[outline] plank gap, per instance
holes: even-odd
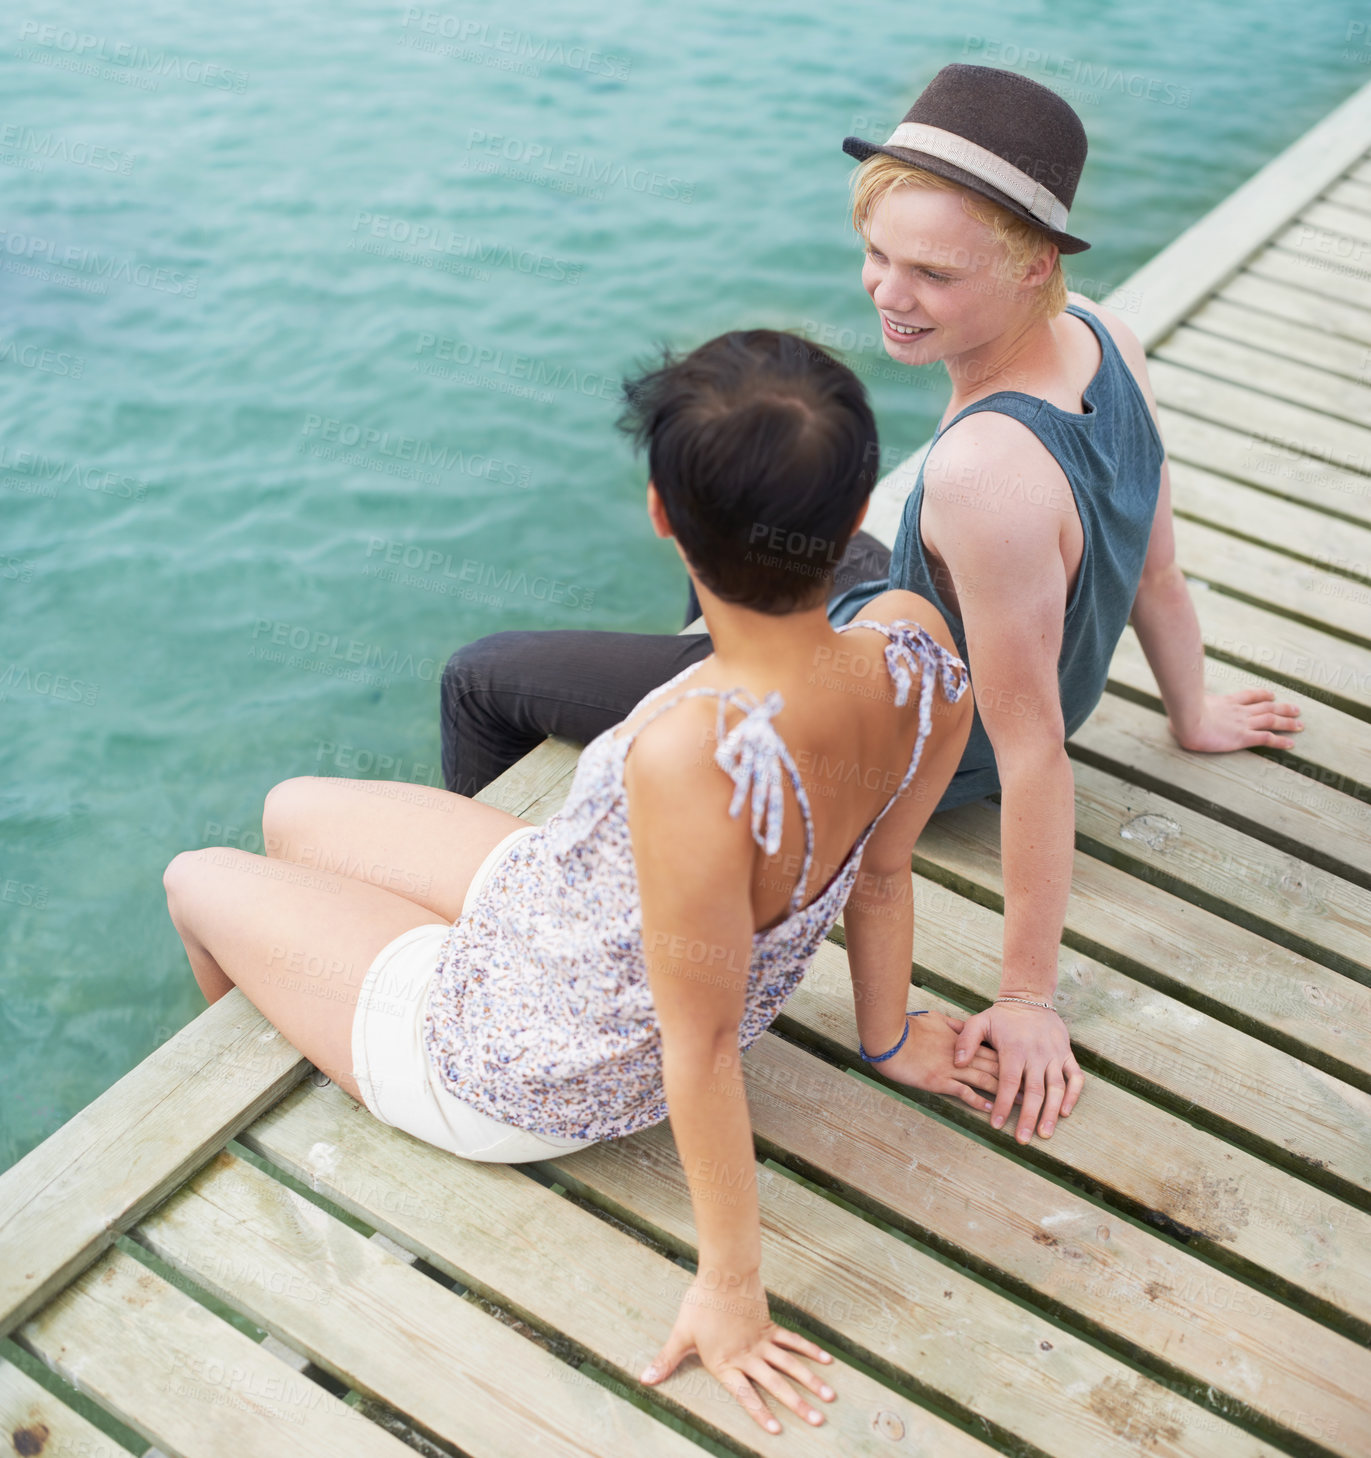
[[[1176,504],[1173,499],[1173,514],[1177,517],[1225,534],[1239,541],[1276,552],[1295,561],[1361,585],[1371,585],[1371,563],[1367,563],[1367,573],[1361,573],[1299,551],[1284,542],[1266,540],[1259,536],[1245,532],[1229,521],[1221,521]],[[1312,625],[1331,632],[1336,631],[1334,627],[1320,620]],[[1249,483],[1230,476],[1226,478],[1238,486],[1248,487]],[[1266,494],[1280,500],[1289,500],[1269,490]],[[1267,600],[1257,600],[1259,606],[1271,607]]]
[[[75,1387],[11,1336],[0,1339],[0,1361],[8,1361],[53,1397],[97,1429],[109,1442],[103,1451],[95,1450],[87,1458],[114,1458],[120,1448],[132,1455],[141,1455],[147,1447],[147,1439],[124,1423],[89,1394]],[[69,1458],[60,1448],[51,1458]],[[83,1458],[74,1452],[70,1458]],[[14,1451],[12,1443],[6,1457]]]
[[[471,1453],[427,1431],[402,1412],[380,1400],[362,1393],[355,1393],[348,1404],[363,1417],[409,1448],[428,1458],[474,1458]]]
[[[1076,836],[1076,849],[1139,878],[1183,900],[1199,906],[1280,946],[1362,983],[1368,980],[1368,971],[1365,966],[1241,907],[1234,905],[1202,887],[1131,856],[1124,846],[1099,840],[1078,830]]]
[[[1022,1147],[1006,1136],[987,1137],[986,1126],[961,1104],[876,1078],[863,1067],[846,1067],[846,1072],[999,1154],[1016,1159],[1053,1184],[1099,1207],[1102,1213],[1121,1217],[1154,1237],[1159,1236],[1218,1271],[1228,1274],[1297,1312],[1317,1320],[1353,1340],[1371,1345],[1371,1321],[1364,1321],[1206,1235],[1204,1231],[1192,1228],[1072,1167],[1061,1164],[1050,1155],[1050,1145],[1037,1142]],[[776,1034],[784,1021],[792,1043],[808,1052],[845,1050],[808,1025],[795,1023],[784,1014],[771,1031]],[[961,1270],[956,1261],[899,1230],[886,1231],[922,1248],[925,1253]],[[968,1013],[972,1010],[963,999],[939,993],[943,1002]],[[1165,1113],[1192,1127],[1203,1128],[1184,1112],[1166,1108]],[[1122,1088],[1118,1080],[1090,1068],[1092,1078]],[[856,1208],[851,1212],[886,1230],[885,1222]],[[1290,1172],[1312,1191],[1324,1192],[1297,1172]],[[847,1208],[842,1199],[824,1190],[815,1191]],[[1016,1304],[1028,1305],[1015,1296]]]
[[[1371,1213],[1371,1193],[1337,1175],[1329,1173],[1318,1159],[1298,1156],[1215,1110],[1207,1109],[1148,1079],[1145,1075],[1121,1067],[1091,1050],[1072,1046],[1082,1069],[1142,1098],[1158,1108],[1212,1134],[1282,1170],[1296,1176],[1360,1210]],[[920,983],[950,1001],[959,991],[957,984],[944,978],[936,969],[915,961]],[[1021,1157],[1025,1152],[1009,1137],[1005,1140]]]
[[[1281,852],[1364,889],[1371,889],[1371,874],[1258,822],[1240,812],[1136,766],[1128,768],[1128,782],[1140,789],[1152,792]],[[1071,759],[1113,775],[1119,775],[1118,763],[1072,740],[1066,746]],[[1368,981],[1368,968],[1349,962],[1337,969],[1346,971],[1360,981]]]
[[[1036,1446],[959,1403],[943,1392],[920,1383],[916,1375],[893,1364],[815,1316],[813,1312],[803,1311],[768,1288],[768,1304],[774,1319],[815,1341],[837,1358],[918,1406],[1014,1458],[1054,1458]],[[615,1216],[616,1222],[641,1222],[641,1228],[672,1252],[675,1261],[693,1273],[697,1266],[697,1250],[687,1241],[621,1204],[613,1195],[575,1177],[574,1166],[562,1170],[562,1178],[569,1180],[582,1207]],[[912,1234],[887,1223],[842,1198],[838,1192],[800,1180],[817,1195],[852,1216],[935,1259],[964,1276],[1005,1295],[993,1280],[965,1267]],[[774,1156],[758,1150],[756,1159],[788,1178],[796,1178],[793,1170]]]
[[[1244,391],[1263,400],[1269,400],[1309,414],[1318,422],[1327,421],[1344,428],[1365,429],[1364,425],[1347,414],[1321,408],[1307,399],[1265,388],[1250,377],[1234,378],[1233,374],[1220,374],[1216,367],[1207,367],[1198,360],[1188,358],[1183,361],[1148,351],[1149,364],[1156,360],[1169,364],[1172,368],[1202,380],[1213,381],[1231,389]],[[1371,466],[1350,466],[1364,474],[1371,474]],[[1161,343],[1163,348],[1173,341],[1169,338]],[[1226,420],[1220,417],[1216,423],[1227,424]],[[1168,398],[1163,402],[1170,405],[1172,401]]]
[[[1297,504],[1326,517],[1365,529],[1368,524],[1368,515],[1340,509],[1323,501],[1299,494],[1296,486],[1283,490],[1259,478],[1255,470],[1249,475],[1219,468],[1210,459],[1202,458],[1182,448],[1174,450],[1168,445],[1167,458],[1180,464],[1204,470],[1287,503]],[[1339,464],[1297,451],[1291,459],[1309,467]],[[1167,407],[1170,415],[1183,415],[1200,425],[1209,425],[1213,422],[1173,405]],[[1269,548],[1276,545],[1270,542],[1262,542]]]
[[[1206,576],[1203,568],[1189,567],[1183,569],[1188,580],[1202,582],[1207,590],[1263,610],[1285,619],[1322,632],[1359,648],[1371,648],[1371,638],[1359,635],[1342,626],[1284,604],[1246,592],[1218,579]],[[1357,705],[1351,700],[1345,700],[1330,692],[1329,699],[1335,706],[1371,720],[1371,709]],[[1226,530],[1208,522],[1198,522],[1212,530]],[[1316,692],[1315,688],[1307,686],[1301,690],[1311,697]],[[1194,520],[1186,515],[1185,520]]]
[[[804,1180],[816,1193],[837,1195],[843,1203],[893,1235],[906,1234],[964,1274],[996,1290],[998,1294],[1050,1321],[1184,1399],[1262,1439],[1277,1442],[1289,1452],[1335,1458],[1335,1452],[1290,1429],[1277,1426],[1236,1398],[1226,1395],[1219,1399],[1212,1388],[1140,1345],[1118,1336],[1061,1302],[1035,1292],[1031,1284],[958,1247],[954,1241],[923,1229],[873,1196],[831,1174],[797,1154],[777,1146],[768,1149],[768,1158]],[[1111,1212],[1117,1219],[1123,1212]]]
[[[1323,787],[1364,803],[1371,803],[1371,785],[1346,774],[1331,770],[1329,766],[1302,757],[1299,750],[1283,750],[1265,746],[1253,746],[1245,752],[1283,766]],[[1108,691],[1127,701],[1163,715],[1166,708],[1157,693],[1140,688],[1136,685],[1110,676],[1107,685]],[[1242,665],[1246,671],[1253,672],[1248,665]]]
[[[1251,1037],[1287,1053],[1365,1091],[1371,1092],[1371,1074],[1262,1021],[1256,1014],[1246,1012],[1117,949],[1072,929],[1069,925],[1063,928],[1061,944],[1205,1014]],[[1005,912],[1002,895],[970,878],[916,854],[913,869],[919,874],[954,893],[1001,915]]]

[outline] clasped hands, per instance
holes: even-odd
[[[878,1064],[879,1071],[891,1080],[960,1099],[971,1107],[990,1112],[993,1128],[1004,1126],[1015,1103],[1021,1103],[1015,1138],[1027,1144],[1036,1129],[1042,1138],[1050,1137],[1059,1117],[1071,1114],[1083,1088],[1084,1076],[1074,1056],[1064,1022],[1056,1011],[1023,1003],[998,1003],[964,1020],[935,1011],[909,1019],[909,1034],[899,1052]]]

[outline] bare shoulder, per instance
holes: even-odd
[[[943,647],[954,654],[958,652],[955,641],[943,615],[929,599],[906,589],[891,589],[874,598],[860,613],[860,619],[876,621],[888,627],[897,622],[911,622],[923,628]]]
[[[646,791],[655,798],[680,794],[686,796],[698,794],[716,781],[727,779],[714,763],[718,699],[712,693],[682,700],[639,729],[625,761],[625,782],[636,792]]]
[[[1056,543],[1063,513],[1074,509],[1072,492],[1064,470],[1050,450],[1026,424],[996,410],[986,410],[967,416],[947,429],[929,452],[923,470],[925,528],[960,524],[978,537],[999,536],[1023,539],[1040,535],[1044,543]]]
[[[688,862],[701,853],[720,863],[750,859],[751,843],[742,817],[730,817],[728,812],[734,788],[731,778],[713,759],[718,745],[718,698],[710,693],[679,702],[639,730],[625,760],[624,780],[631,823],[648,828],[673,859]],[[739,719],[737,710],[726,713],[725,732]]]
[[[1140,358],[1144,353],[1141,343],[1132,329],[1116,314],[1097,301],[1077,292],[1068,292],[1067,297],[1069,303],[1087,311],[1103,322],[1122,352],[1135,351]]]
[[[1081,294],[1069,292],[1067,296],[1069,302],[1090,312],[1104,324],[1126,363],[1138,382],[1150,404],[1153,403],[1147,367],[1146,351],[1132,328],[1114,313],[1098,303]]]

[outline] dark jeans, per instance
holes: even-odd
[[[505,631],[476,640],[455,652],[444,669],[441,687],[442,770],[447,789],[472,796],[553,733],[583,745],[624,718],[645,695],[712,651],[709,635],[640,634],[584,630]],[[835,570],[834,594],[886,573],[891,554],[877,539],[859,531]],[[687,625],[700,615],[692,589],[685,619]]]

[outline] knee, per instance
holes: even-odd
[[[462,646],[450,657],[443,671],[442,688],[444,702],[453,704],[473,692],[493,687],[497,681],[500,669],[509,665],[516,653],[516,640],[523,635],[516,630],[509,630],[480,638]]]
[[[169,909],[175,914],[178,906],[183,906],[191,890],[201,877],[208,850],[182,851],[173,858],[164,871],[163,883]]]
[[[278,783],[265,796],[262,820],[264,852],[270,857],[289,842],[294,834],[306,820],[309,805],[316,799],[320,778],[311,776],[300,776]]]

